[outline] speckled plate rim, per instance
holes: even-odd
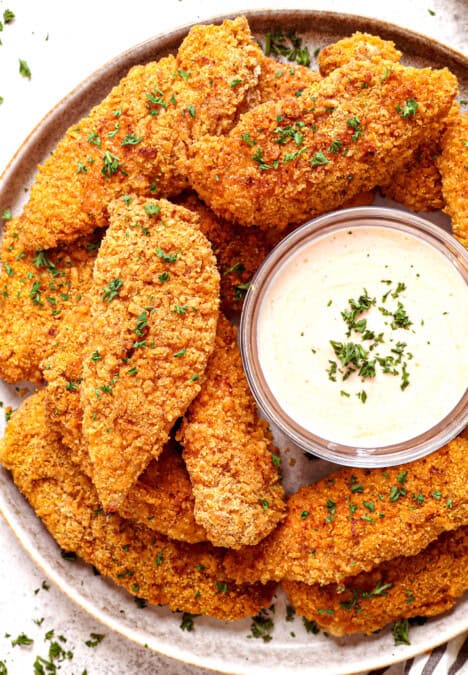
[[[104,625],[139,644],[165,655],[189,664],[229,673],[265,674],[285,672],[279,652],[271,642],[266,653],[263,645],[256,640],[248,655],[264,658],[263,663],[255,663],[236,652],[228,663],[223,657],[195,653],[193,647],[184,648],[172,641],[155,642],[154,634],[145,633],[124,625],[120,616],[114,616],[80,591],[79,585],[67,580],[53,554],[55,545],[51,539],[45,554],[36,547],[35,536],[49,538],[40,522],[34,523],[34,528],[28,528],[25,519],[31,518],[31,509],[20,496],[15,494],[9,474],[1,468],[0,473],[0,511],[14,534],[33,560],[56,585],[75,603]],[[0,211],[12,205],[14,214],[24,200],[23,188],[32,180],[36,166],[57,142],[71,123],[83,116],[92,105],[102,99],[110,88],[120,79],[131,66],[162,56],[174,50],[188,31],[190,24],[166,34],[154,37],[125,51],[93,73],[59,102],[30,133],[8,164],[0,178]],[[258,33],[275,27],[319,34],[323,43],[357,30],[372,32],[395,41],[401,50],[430,65],[450,67],[463,81],[463,89],[468,88],[468,57],[423,35],[377,19],[331,12],[308,10],[256,10],[219,15],[198,23],[213,23],[242,14],[248,18],[253,30]],[[327,670],[338,675],[387,666],[413,657],[455,637],[468,628],[466,601],[460,601],[454,610],[426,624],[432,628],[429,632],[424,626],[418,628],[412,644],[404,648],[388,649],[389,640],[384,651],[377,647],[377,654],[350,663],[348,649],[344,650],[344,662],[331,670],[327,662]],[[294,664],[294,672],[323,673],[323,664],[317,666],[310,663]],[[275,664],[268,662],[268,653],[277,655]],[[297,648],[304,649],[304,644],[297,644]]]

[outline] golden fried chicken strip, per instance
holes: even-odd
[[[377,63],[382,60],[390,62],[398,62],[403,54],[397,50],[393,41],[384,40],[378,36],[357,31],[348,37],[326,46],[321,50],[317,59],[320,73],[323,77],[327,76],[333,71],[351,61],[369,61]]]
[[[25,401],[12,417],[4,437],[0,442],[0,461],[12,472],[14,480],[62,549],[75,552],[87,562],[130,592],[155,604],[166,604],[172,609],[233,620],[250,615],[270,604],[274,587],[257,585],[238,586],[227,578],[222,563],[225,552],[208,544],[182,544],[156,534],[153,530],[126,520],[115,514],[109,516],[103,513],[98,496],[91,482],[69,458],[67,451],[61,444],[56,434],[48,427],[43,405],[43,391],[39,391]]]
[[[88,477],[92,477],[93,469],[88,450],[82,436],[82,411],[80,399],[80,384],[82,380],[83,361],[88,352],[87,348],[92,325],[91,308],[91,295],[90,291],[82,296],[79,302],[67,314],[59,327],[53,353],[41,362],[41,367],[48,383],[44,396],[44,405],[49,424],[58,434],[62,442],[70,452],[70,457]]]
[[[440,135],[433,140],[422,144],[415,153],[413,158],[408,164],[393,175],[389,184],[381,187],[384,195],[404,205],[413,211],[430,211],[442,209],[445,203],[442,191],[442,180],[435,159],[440,152]]]
[[[110,224],[95,263],[92,293],[91,324],[87,349],[83,363],[83,378],[80,395],[83,412],[83,433],[93,465],[94,483],[106,511],[116,510],[131,487],[153,457],[158,457],[177,418],[181,416],[199,392],[207,360],[214,347],[219,301],[219,276],[209,242],[199,230],[197,217],[188,210],[165,201],[147,200],[133,196],[128,200],[119,200],[109,204]]]
[[[216,134],[227,130],[234,122],[239,111],[245,107],[257,83],[262,55],[260,49],[253,41],[246,19],[241,17],[232,21],[225,21],[219,26],[198,26],[193,28],[183,42],[176,57],[169,56],[158,61],[134,67],[88,115],[70,128],[53,153],[42,165],[31,191],[19,234],[22,244],[27,248],[48,248],[71,241],[99,226],[106,226],[108,218],[106,205],[113,199],[130,192],[142,195],[164,197],[176,195],[188,185],[182,169],[186,143],[202,134]]]
[[[283,582],[283,587],[298,614],[302,615],[333,635],[340,636],[357,632],[372,633],[393,621],[418,616],[432,616],[449,610],[468,587],[468,527],[463,527],[455,531],[444,533],[416,556],[406,557],[400,556],[384,563],[370,571],[345,579],[338,584],[308,586],[302,582],[288,581]]]
[[[41,358],[52,353],[61,322],[78,303],[80,297],[91,286],[92,268],[98,245],[98,238],[93,236],[82,239],[69,248],[62,248],[46,251],[25,252],[17,239],[21,219],[14,218],[4,230],[1,250],[0,303],[0,377],[9,382],[25,380],[38,384],[44,379],[39,366]]]
[[[276,243],[274,237],[256,227],[248,228],[237,226],[217,216],[192,192],[186,192],[176,201],[197,214],[200,219],[200,229],[210,242],[217,260],[220,279],[221,308],[224,313],[231,315],[241,310],[244,298],[250,282],[254,274],[267,255]],[[282,235],[275,237],[279,241]]]
[[[427,128],[446,115],[457,92],[457,79],[447,70],[416,69],[381,61],[375,64],[367,62],[352,62],[333,72],[326,78],[304,91],[301,97],[263,104],[246,113],[236,127],[225,138],[207,137],[193,144],[189,175],[192,186],[217,215],[242,225],[281,229],[337,207],[356,194],[388,181],[397,168],[406,164],[425,136]]]
[[[452,530],[468,523],[468,497],[466,489],[468,474],[466,459],[468,440],[459,437],[433,454],[406,465],[382,469],[342,468],[315,484],[303,487],[288,499],[288,514],[285,521],[265,540],[258,545],[230,553],[226,560],[226,571],[238,582],[266,581],[284,579],[314,584],[340,583],[344,577],[357,575],[399,555],[414,556],[444,531]]]
[[[450,117],[446,131],[442,138],[442,152],[438,159],[437,164],[442,176],[442,188],[446,206],[444,210],[452,219],[453,234],[464,246],[468,246],[468,118],[468,114],[454,108]]]
[[[207,537],[214,545],[232,548],[255,544],[270,533],[285,514],[284,494],[279,479],[279,456],[274,453],[271,436],[266,422],[258,417],[254,401],[246,382],[236,338],[236,329],[221,315],[219,319],[215,349],[208,363],[205,380],[200,393],[189,409],[178,437],[184,447],[183,456],[191,479],[195,501],[195,520],[206,529]]]
[[[414,211],[428,211],[441,209],[444,204],[442,193],[440,173],[436,165],[435,158],[440,152],[440,137],[444,127],[444,123],[437,123],[427,131],[428,141],[422,143],[406,166],[400,168],[391,178],[390,182],[382,188],[384,194]],[[375,62],[384,59],[391,62],[398,62],[402,54],[395,47],[394,43],[366,33],[356,32],[351,36],[326,47],[322,50],[318,59],[321,74],[325,76],[334,70],[354,60],[369,60]]]
[[[192,543],[207,541],[207,536],[203,527],[195,522],[194,509],[195,505],[192,487],[187,469],[174,441],[170,440],[157,460],[153,460],[128,493],[119,510],[119,514],[126,519],[146,525],[147,527],[176,540]]]
[[[257,90],[260,95],[260,103],[279,100],[292,96],[299,96],[301,91],[313,84],[321,79],[320,73],[309,68],[301,65],[282,63],[268,57],[264,57],[261,61],[261,72],[258,83]]]

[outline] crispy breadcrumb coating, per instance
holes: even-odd
[[[333,635],[339,636],[360,632],[371,634],[393,621],[418,616],[432,616],[449,610],[468,587],[468,527],[463,527],[455,531],[445,533],[415,556],[407,557],[401,556],[383,563],[371,571],[347,578],[338,584],[308,586],[302,582],[284,581],[283,586],[297,612]]]
[[[71,459],[87,476],[92,477],[93,470],[87,447],[82,438],[82,410],[80,400],[80,384],[82,379],[83,361],[88,352],[87,348],[92,324],[91,311],[91,296],[88,291],[81,299],[67,314],[59,327],[53,353],[40,363],[48,383],[44,396],[44,405],[49,424],[58,434],[62,442],[69,450]]]
[[[189,174],[192,186],[217,215],[246,226],[255,224],[262,228],[284,228],[290,223],[300,223],[311,217],[335,208],[356,194],[388,181],[398,167],[406,164],[425,136],[427,127],[446,115],[457,92],[457,79],[447,70],[416,69],[381,61],[375,64],[364,62],[352,62],[333,72],[326,78],[304,91],[301,97],[263,104],[243,115],[238,125],[225,138],[207,137],[193,144]]]
[[[446,205],[444,211],[451,217],[453,234],[464,246],[468,246],[468,118],[468,114],[454,108],[450,117],[446,131],[442,138],[442,152],[438,159],[437,164],[442,176],[442,188]]]
[[[383,189],[384,194],[414,211],[428,211],[440,209],[444,204],[441,187],[441,178],[435,162],[435,157],[440,151],[440,145],[439,140],[443,125],[438,123],[427,133],[427,137],[435,140],[422,143],[406,166],[399,169]],[[353,60],[366,60],[377,62],[382,59],[398,63],[402,55],[400,51],[396,50],[393,41],[382,40],[380,37],[365,33],[356,32],[351,36],[326,47],[321,51],[318,60],[321,74],[325,76],[334,70]]]
[[[12,472],[14,480],[61,548],[66,551],[72,551],[131,593],[154,604],[167,604],[170,609],[233,620],[250,615],[270,604],[274,586],[249,585],[238,586],[227,578],[222,565],[225,552],[208,544],[186,544],[172,541],[148,528],[126,520],[116,514],[106,515],[103,511],[97,494],[90,480],[69,458],[67,451],[49,428],[44,414],[43,395],[41,390],[25,401],[12,417],[4,437],[0,442],[0,461]]]
[[[48,248],[71,241],[99,226],[106,226],[108,218],[106,205],[113,199],[130,192],[141,195],[164,197],[176,195],[188,186],[184,171],[185,145],[202,134],[217,134],[227,130],[235,123],[239,112],[258,100],[255,89],[260,71],[261,50],[253,40],[246,19],[241,17],[217,26],[194,26],[182,43],[176,57],[171,56],[143,65],[135,66],[89,115],[70,128],[53,153],[43,164],[31,189],[29,201],[24,210],[20,239],[25,248]]]
[[[396,49],[393,41],[384,40],[378,36],[367,33],[355,32],[351,36],[338,41],[322,48],[317,59],[320,73],[323,77],[327,76],[334,70],[352,61],[366,61],[377,62],[384,60],[391,62],[398,62],[403,54]]]
[[[395,173],[388,185],[382,187],[382,191],[385,196],[402,204],[413,211],[430,211],[442,209],[445,203],[442,191],[442,180],[435,159],[440,153],[440,133],[438,138],[422,144],[416,152],[413,159],[404,167]]]
[[[279,481],[279,455],[275,454],[271,436],[266,422],[258,417],[256,406],[245,378],[240,354],[236,341],[236,330],[222,314],[219,319],[215,349],[208,363],[205,380],[200,393],[189,408],[178,437],[184,448],[183,456],[191,479],[195,501],[195,520],[206,529],[207,537],[214,545],[232,548],[255,544],[270,533],[285,514],[284,492]]]
[[[257,90],[260,95],[260,103],[279,100],[292,96],[299,96],[302,90],[321,79],[320,73],[302,65],[283,63],[267,57],[263,57],[261,61],[261,72],[258,83]]]
[[[77,241],[73,246],[46,251],[25,252],[18,241],[19,219],[13,219],[4,230],[1,250],[0,303],[0,377],[12,383],[24,380],[39,384],[43,379],[39,364],[42,357],[52,354],[61,322],[76,305],[91,283],[93,265],[99,238],[92,236]]]
[[[255,547],[245,548],[229,554],[226,560],[226,571],[238,582],[266,581],[286,579],[313,584],[341,583],[344,577],[357,575],[399,555],[414,556],[444,531],[452,530],[468,523],[468,497],[466,489],[468,474],[466,459],[468,440],[459,437],[436,452],[409,464],[383,469],[342,468],[315,484],[300,488],[298,492],[288,499],[288,517],[268,538]]]
[[[146,200],[131,196],[130,201],[121,199],[109,205],[110,225],[104,238],[94,267],[89,341],[83,365],[83,379],[80,392],[83,411],[83,433],[93,465],[94,483],[106,511],[116,510],[131,487],[153,457],[157,458],[167,440],[170,429],[199,392],[207,360],[214,347],[219,300],[219,276],[209,242],[199,230],[197,217],[188,210],[165,201]]]
[[[200,219],[200,229],[210,242],[217,260],[220,277],[221,310],[228,315],[232,315],[241,310],[244,298],[251,280],[256,271],[276,242],[273,238],[263,231],[255,227],[247,228],[235,225],[217,216],[202,202],[198,198],[195,193],[190,192],[181,196],[177,202],[196,213]]]
[[[194,516],[194,499],[191,482],[184,462],[175,442],[170,441],[166,446],[157,461],[153,460],[128,493],[119,510],[119,514],[125,518],[142,524],[173,539],[193,543],[207,541],[207,536],[203,527],[196,523]]]

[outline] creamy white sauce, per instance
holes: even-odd
[[[286,413],[303,427],[329,441],[364,448],[379,447],[408,440],[427,430],[448,415],[464,394],[468,379],[468,286],[453,264],[436,248],[415,236],[377,226],[369,226],[335,232],[306,243],[281,265],[268,286],[259,309],[257,346],[260,365],[273,395]],[[353,330],[349,336],[341,312],[350,309],[349,298],[358,299],[364,288],[377,304],[357,316],[354,320],[367,319],[367,329],[384,334],[383,339],[367,356],[366,360],[398,354],[390,352],[399,343],[406,343],[401,363],[395,366],[399,375],[387,374],[378,363],[375,376],[364,378],[354,372],[343,382],[339,369],[346,371],[330,344],[330,340],[361,345],[367,350],[374,340],[362,340],[362,334]],[[379,306],[393,313],[398,309],[399,301],[412,324],[407,329],[390,327],[394,317],[382,315]],[[336,382],[330,378],[330,361],[337,363]],[[402,283],[407,288],[394,298],[390,296]],[[404,362],[409,384],[402,390]],[[381,299],[389,291],[386,303]],[[368,397],[362,402],[362,391]]]

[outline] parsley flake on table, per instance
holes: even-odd
[[[31,79],[32,74],[30,69],[26,61],[22,59],[19,59],[19,73],[24,77],[28,79]]]

